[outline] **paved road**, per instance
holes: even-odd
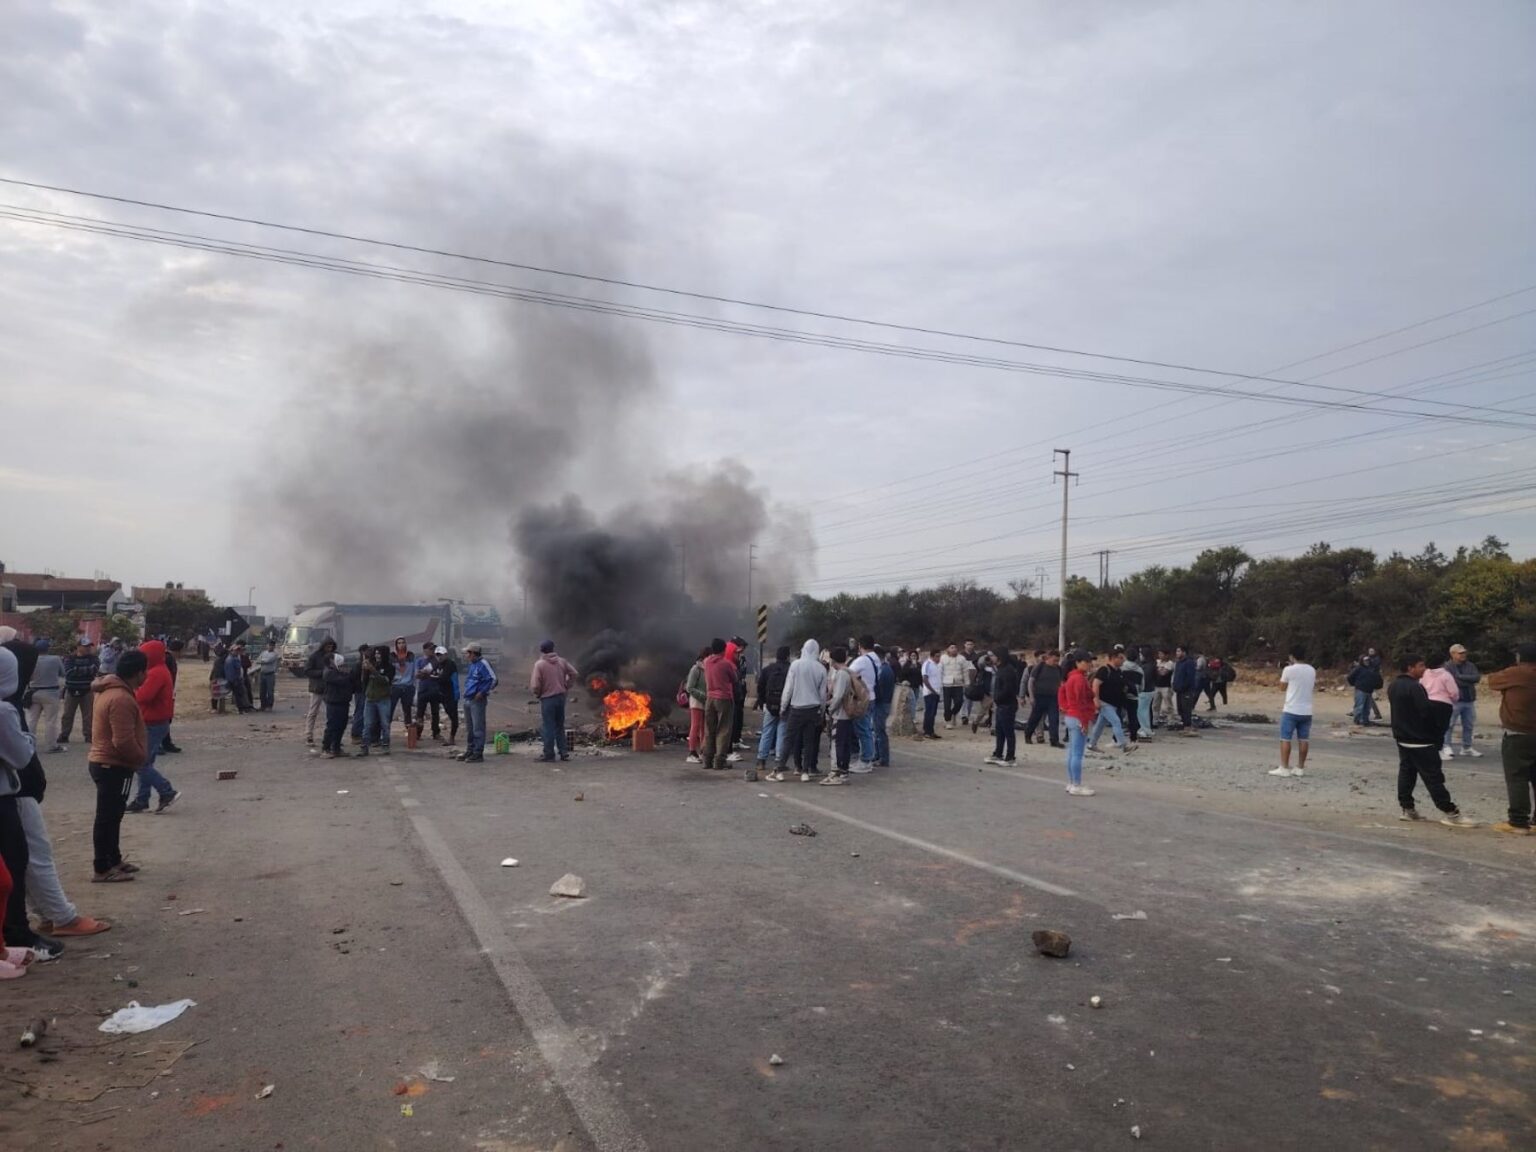
[[[760,784],[686,767],[674,749],[547,766],[516,755],[469,767],[424,755],[317,763],[256,732],[250,740],[182,758],[199,772],[199,797],[134,829],[153,864],[219,919],[180,918],[146,890],[111,940],[149,966],[166,957],[199,977],[157,976],[148,997],[198,994],[201,1005],[164,1032],[204,1041],[177,1065],[162,1099],[134,1096],[123,1110],[53,1147],[128,1147],[152,1132],[170,1148],[371,1147],[548,1150],[1099,1148],[1134,1139],[1169,1149],[1527,1148],[1536,1140],[1532,1014],[1531,844],[1495,844],[1436,826],[1376,831],[1314,811],[1257,817],[1233,799],[1098,773],[1096,798],[1066,797],[1057,759],[1031,751],[1017,769],[978,768],[971,744],[898,745],[898,767],[842,789]],[[1076,941],[1067,961],[1036,956],[1028,936],[1038,926],[1065,929]],[[570,870],[587,880],[586,900],[548,897],[550,882]],[[234,785],[203,784],[213,767],[240,762]],[[81,979],[85,960],[35,981]],[[420,1077],[432,1059],[454,1083]],[[819,830],[815,839],[787,834],[801,820]],[[257,1103],[254,1089],[276,1080],[278,1093]]]

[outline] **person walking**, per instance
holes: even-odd
[[[256,658],[259,688],[259,711],[272,711],[275,706],[275,686],[280,663],[275,640],[268,640],[263,651]]]
[[[130,650],[119,657],[116,674],[99,678],[94,682],[93,729],[88,769],[96,788],[96,804],[93,831],[93,883],[115,883],[133,880],[140,868],[123,860],[120,845],[120,830],[135,772],[149,760],[147,729],[135,695],[147,676],[148,660],[143,651]]]
[[[858,639],[858,653],[849,666],[850,673],[859,677],[863,684],[869,700],[873,702],[878,682],[882,662],[877,652],[874,638],[867,634]],[[858,762],[849,770],[858,774],[867,774],[872,772],[877,757],[872,709],[867,709],[863,714],[852,719],[852,728],[858,748]]]
[[[688,736],[689,755],[685,758],[685,763],[701,765],[705,727],[705,717],[707,702],[707,685],[705,681],[703,663],[710,655],[710,648],[706,645],[699,652],[685,679],[682,691],[688,702],[690,724]]]
[[[1125,661],[1124,651],[1112,651],[1103,665],[1093,672],[1090,686],[1096,707],[1096,715],[1087,739],[1086,751],[1098,754],[1098,741],[1106,725],[1110,728],[1114,742],[1126,754],[1136,751],[1139,746],[1128,738],[1121,719],[1121,709],[1126,707],[1127,699],[1124,681],[1120,670]]]
[[[940,659],[944,721],[947,729],[955,729],[956,719],[964,705],[964,692],[974,670],[955,644],[950,644]]]
[[[965,691],[966,703],[964,718],[974,735],[984,726],[990,730],[993,712],[992,685],[996,662],[994,654],[990,651],[977,655],[971,680]]]
[[[327,640],[332,652],[330,666],[325,669],[322,676],[322,696],[325,713],[325,722],[321,750],[324,757],[330,759],[347,756],[342,749],[342,738],[347,728],[348,715],[354,692],[355,675],[347,666],[345,657],[335,650],[335,642]]]
[[[738,673],[735,654],[725,640],[718,638],[711,641],[710,654],[702,663],[706,689],[705,728],[703,751],[703,767],[707,770],[725,770],[731,750],[730,742],[731,724],[735,701],[735,692]]]
[[[1377,666],[1369,661],[1365,655],[1361,655],[1346,676],[1346,684],[1355,691],[1351,718],[1356,725],[1362,727],[1374,726],[1371,716],[1372,695],[1383,687],[1383,678]]]
[[[1205,691],[1208,703],[1207,711],[1216,711],[1216,696],[1221,695],[1223,706],[1228,706],[1229,667],[1225,659],[1218,655],[1210,658],[1206,667],[1207,678]]]
[[[1390,721],[1399,756],[1398,799],[1401,809],[1400,819],[1406,821],[1423,820],[1415,807],[1414,790],[1417,782],[1422,779],[1435,805],[1442,813],[1440,823],[1453,827],[1476,827],[1478,822],[1460,812],[1447,789],[1440,756],[1441,732],[1436,728],[1427,693],[1420,682],[1426,667],[1423,656],[1409,655],[1399,661],[1399,674],[1388,689]]]
[[[822,786],[841,786],[848,785],[853,748],[856,740],[856,724],[848,708],[854,698],[856,674],[849,669],[847,648],[836,645],[829,653],[831,666],[827,684],[827,708],[832,727],[832,741],[834,753],[834,770],[821,780]]]
[[[51,651],[51,642],[46,636],[37,640],[34,646],[38,655],[26,693],[31,702],[28,708],[28,727],[39,749],[56,753],[65,750],[58,740],[61,702],[65,672],[63,659]]]
[[[1050,747],[1063,748],[1060,731],[1060,692],[1065,679],[1061,664],[1062,656],[1057,650],[1048,650],[1035,667],[1031,685],[1033,699],[1025,730],[1025,745],[1032,743],[1043,719],[1048,734]]]
[[[1476,686],[1481,679],[1481,672],[1468,658],[1468,650],[1462,644],[1453,644],[1450,648],[1451,659],[1446,668],[1456,680],[1459,691],[1459,698],[1454,709],[1452,729],[1459,720],[1461,728],[1461,755],[1480,759],[1482,753],[1472,746],[1476,717]],[[1454,747],[1454,738],[1448,737],[1446,744]]]
[[[1091,652],[1079,651],[1069,655],[1071,667],[1059,691],[1059,705],[1066,725],[1066,764],[1068,780],[1067,793],[1074,796],[1092,796],[1096,792],[1082,783],[1082,768],[1087,739],[1087,728],[1097,719],[1098,707],[1088,676],[1093,667],[1094,657]]]
[[[996,765],[1012,765],[1016,759],[1016,723],[1019,706],[1019,695],[1022,673],[1016,658],[1006,646],[999,651],[997,666],[992,675],[991,691],[995,740],[992,755],[986,758],[985,763]]]
[[[873,763],[874,767],[890,767],[890,733],[889,728],[897,682],[897,668],[892,660],[880,659],[875,686],[869,712],[874,739],[875,755]],[[882,656],[878,644],[874,649],[877,657]]]
[[[793,757],[799,766],[801,782],[809,783],[816,777],[820,743],[820,720],[826,701],[827,671],[821,662],[819,644],[814,638],[803,643],[800,657],[790,664],[780,696],[780,715],[787,728],[774,772],[767,779],[776,782],[784,781],[789,758]]]
[[[940,656],[940,650],[936,648],[930,651],[928,659],[923,662],[921,669],[923,688],[923,705],[924,713],[922,735],[928,739],[941,739],[935,730],[935,722],[940,702],[945,698],[943,663]]]
[[[312,754],[319,754],[314,744],[315,729],[322,716],[326,714],[326,674],[333,666],[333,658],[338,653],[335,639],[325,637],[316,652],[310,655],[306,663],[306,673],[310,697],[306,717],[306,742]]]
[[[64,676],[65,676],[60,730],[57,742],[62,745],[70,743],[76,712],[80,715],[83,738],[88,744],[92,741],[94,713],[90,687],[99,674],[99,662],[88,643],[82,640],[76,645],[74,654],[65,660]]]
[[[530,677],[529,688],[539,700],[543,747],[539,762],[569,761],[569,754],[566,739],[565,723],[567,696],[569,689],[580,679],[577,669],[557,653],[554,641],[546,639],[539,645],[540,657],[535,661]]]
[[[394,665],[388,649],[381,645],[364,653],[360,666],[364,689],[363,715],[364,719],[361,748],[361,755],[368,756],[372,745],[378,747],[381,755],[390,755],[390,729],[389,716]]]
[[[1310,730],[1313,716],[1316,669],[1307,662],[1305,648],[1299,643],[1291,646],[1286,668],[1282,670],[1280,681],[1285,690],[1285,695],[1280,725],[1280,764],[1268,774],[1279,777],[1304,776],[1309,747]],[[1297,767],[1291,768],[1292,742],[1297,741],[1299,756]]]
[[[1195,727],[1194,710],[1199,693],[1199,673],[1196,661],[1183,646],[1175,649],[1175,662],[1170,681],[1181,725],[1180,734],[1187,737],[1198,737],[1199,733]]]
[[[746,776],[747,781],[757,780],[758,774],[767,772],[766,765],[770,758],[777,764],[782,757],[787,731],[782,714],[780,702],[786,677],[789,671],[791,650],[787,644],[777,649],[774,661],[765,667],[757,678],[754,706],[762,716],[755,769]]]
[[[463,763],[482,763],[487,731],[486,717],[489,694],[498,686],[498,680],[493,668],[484,659],[479,642],[470,642],[465,649],[469,662],[462,687],[466,734],[466,749]],[[391,698],[391,711],[395,702]],[[386,748],[388,743],[386,726]]]
[[[1500,752],[1508,797],[1508,820],[1493,825],[1494,830],[1505,834],[1532,835],[1532,789],[1536,782],[1536,643],[1521,643],[1516,650],[1516,662],[1513,666],[1491,673],[1484,682],[1488,688],[1501,694],[1499,715],[1503,733]]]
[[[146,812],[152,787],[158,796],[156,813],[164,812],[182,795],[157,769],[157,761],[164,739],[174,718],[175,690],[166,663],[165,645],[161,642],[151,640],[142,644],[139,650],[146,659],[146,671],[143,681],[134,693],[146,731],[148,754],[145,761],[138,769],[138,785],[135,797],[125,808],[128,813]]]

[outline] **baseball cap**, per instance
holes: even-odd
[[[435,650],[435,655],[448,655],[448,650],[444,647],[439,646]]]
[[[465,651],[478,653],[482,652],[481,645],[477,642],[470,642],[465,647]]]
[[[1450,646],[1449,651],[1450,653],[1467,652],[1467,648],[1465,646],[1458,643]]]
[[[555,652],[555,645],[553,640],[545,639],[539,646],[539,651],[546,654]]]

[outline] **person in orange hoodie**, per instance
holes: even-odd
[[[1068,794],[1076,796],[1093,796],[1095,791],[1082,784],[1082,767],[1088,727],[1095,721],[1099,710],[1087,675],[1093,669],[1094,657],[1090,652],[1080,651],[1069,655],[1073,666],[1058,692],[1060,709],[1066,723],[1067,751]]]
[[[174,682],[167,666],[165,645],[156,639],[142,643],[139,650],[147,659],[147,670],[144,680],[135,693],[147,732],[148,754],[145,763],[138,770],[138,789],[133,801],[127,805],[126,812],[139,813],[148,810],[150,792],[153,787],[159,798],[156,813],[163,812],[179,798],[180,794],[157,768],[157,759],[174,717]]]
[[[96,812],[93,827],[94,871],[93,882],[110,883],[132,880],[139,867],[124,861],[120,850],[120,829],[134,773],[149,760],[146,725],[134,694],[146,678],[147,660],[143,652],[135,650],[123,654],[113,675],[99,677],[90,685],[94,695],[89,771],[97,790]]]

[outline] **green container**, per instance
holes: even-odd
[[[502,755],[509,754],[511,742],[509,735],[504,732],[497,732],[494,737],[494,748],[495,754]]]

